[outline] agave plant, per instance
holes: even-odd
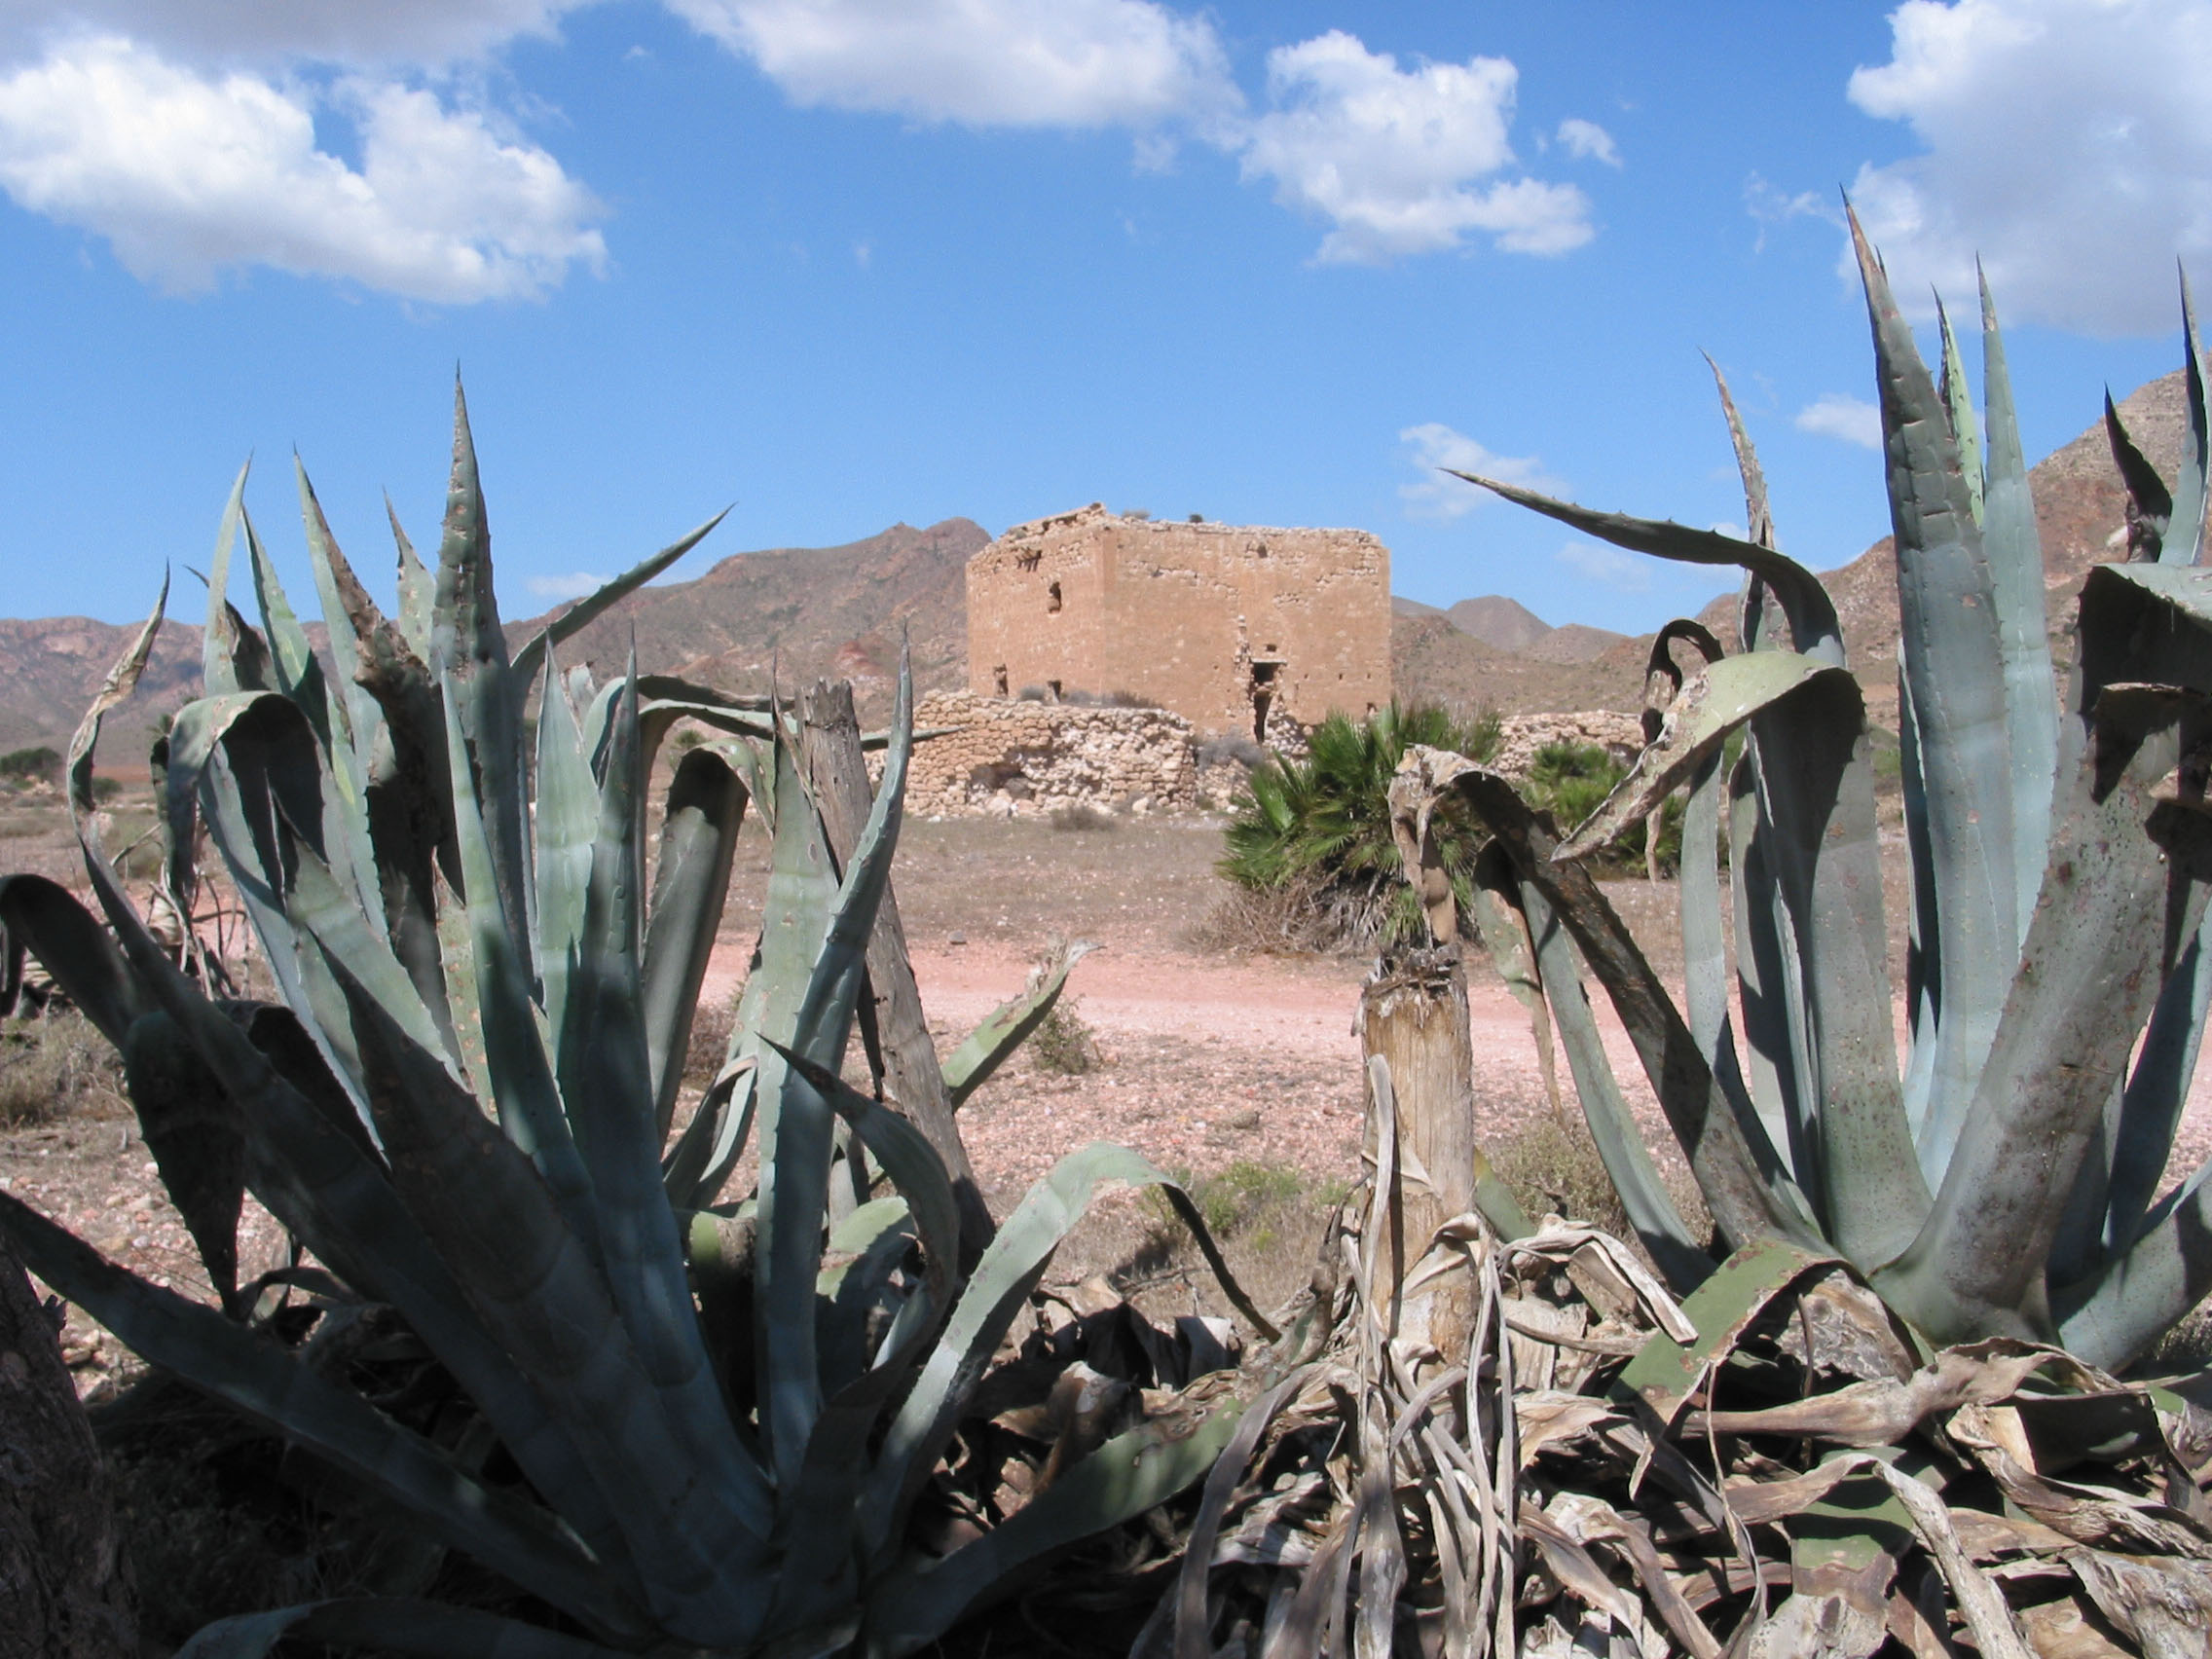
[[[1982,288],[1986,442],[1978,444],[1947,319],[1941,382],[1929,371],[1854,220],[1880,383],[1900,615],[1900,740],[1911,903],[1903,1054],[1894,1037],[1870,734],[1831,598],[1807,571],[1776,550],[1757,461],[1721,387],[1746,483],[1750,539],[1591,511],[1492,480],[1469,480],[1594,535],[1658,557],[1745,569],[1741,652],[1729,655],[1697,624],[1674,624],[1653,654],[1671,704],[1629,779],[1562,845],[1493,776],[1458,758],[1417,753],[1395,789],[1411,855],[1443,799],[1470,801],[1505,849],[1497,895],[1523,910],[1591,1125],[1637,1230],[1678,1286],[1701,1281],[1714,1262],[1672,1202],[1604,1055],[1579,981],[1585,965],[1618,1010],[1727,1247],[1779,1238],[1847,1261],[1928,1338],[2053,1340],[2107,1368],[2129,1361],[2212,1290],[2212,1195],[2201,1169],[2161,1193],[2212,991],[2204,922],[2206,712],[2212,689],[2212,573],[2199,568],[2207,456],[2203,378],[2184,292],[2190,417],[2179,487],[2169,496],[2135,457],[2138,545],[2161,561],[2095,569],[2083,589],[2063,702],[2047,647],[2043,562],[1994,308]],[[1680,892],[1686,996],[1678,1010],[1576,860],[1686,786]],[[1731,995],[1716,846],[1728,820],[1736,995]],[[1706,660],[1685,677],[1671,651],[1684,641]],[[1721,748],[1738,728],[1749,737],[1725,778]]]
[[[1103,1182],[1161,1182],[1133,1153],[1099,1145],[1072,1156],[1029,1193],[963,1276],[959,1210],[943,1161],[913,1123],[839,1077],[897,835],[912,725],[905,670],[870,815],[839,860],[781,709],[631,672],[605,687],[554,662],[561,641],[698,541],[711,522],[578,605],[510,656],[494,599],[487,526],[464,409],[459,397],[445,535],[434,577],[399,535],[399,612],[384,616],[353,578],[301,472],[306,536],[343,685],[320,667],[234,489],[211,571],[204,696],[179,713],[161,757],[172,846],[204,823],[251,917],[280,1002],[216,1000],[151,937],[98,848],[88,805],[99,719],[135,682],[164,614],[159,605],[77,734],[69,773],[88,872],[112,935],[61,888],[29,875],[0,879],[0,918],[122,1051],[151,1149],[204,1252],[224,1311],[134,1277],[19,1201],[0,1194],[0,1224],[32,1270],[148,1357],[260,1418],[566,1618],[571,1632],[405,1599],[350,1599],[220,1621],[188,1645],[192,1655],[260,1655],[285,1636],[420,1653],[903,1653],[930,1641],[1008,1571],[1151,1507],[1204,1471],[1234,1424],[1235,1406],[1147,1421],[1111,1440],[997,1527],[940,1556],[910,1541],[911,1522],[980,1375],[1061,1240]],[[250,1322],[256,1298],[278,1280],[318,1289],[326,1312],[367,1300],[393,1309],[456,1382],[485,1428],[468,1456],[426,1439]],[[774,838],[763,927],[725,1062],[685,1128],[671,1135],[686,1041],[749,801],[767,809]],[[947,1090],[956,1105],[1052,1005],[1067,963],[946,1058]],[[235,1285],[240,1190],[259,1198],[320,1266]],[[645,784],[656,747],[680,718],[734,739],[685,749],[667,793],[647,892]],[[263,625],[252,629],[225,600],[227,564],[242,530]],[[758,1189],[741,1203],[716,1203],[750,1139],[758,1140]],[[539,680],[533,766],[525,763],[526,705]]]

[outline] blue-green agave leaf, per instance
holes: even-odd
[[[240,468],[221,517],[207,575],[208,614],[203,641],[203,677],[207,695],[266,687],[266,652],[257,639],[248,644],[243,620],[227,601],[229,568],[243,511],[242,495],[251,464],[250,460]],[[240,652],[248,654],[241,673]]]
[[[735,848],[750,795],[745,783],[724,757],[704,746],[681,757],[666,800],[645,938],[641,999],[655,1096],[656,1144],[666,1137],[674,1113],[699,997],[725,903]]]
[[[399,604],[397,619],[398,630],[417,657],[427,663],[433,654],[433,615],[435,608],[436,577],[423,563],[400,524],[387,494],[386,500],[387,521],[394,538],[396,553],[396,581]]]
[[[75,1007],[119,1050],[131,1024],[156,1007],[151,995],[108,933],[68,891],[50,879],[30,872],[0,876],[0,924],[17,943],[26,944]]]
[[[545,1512],[530,1502],[478,1483],[434,1448],[378,1412],[359,1395],[320,1376],[285,1350],[176,1293],[154,1286],[114,1265],[10,1196],[0,1194],[0,1221],[30,1270],[144,1355],[287,1434],[411,1509],[455,1547],[462,1549],[548,1603],[605,1631],[638,1635],[645,1628],[636,1608]]]
[[[1917,720],[1936,888],[1944,896],[1938,947],[1942,996],[1930,1105],[1920,1135],[1920,1157],[1931,1186],[1938,1182],[1962,1129],[2018,957],[2018,897],[2015,891],[2013,783],[1995,577],[1972,507],[1947,416],[1877,260],[1853,217],[1853,235],[1874,336],[1896,551],[1903,665]]]
[[[872,1659],[894,1659],[920,1649],[943,1634],[977,1599],[1029,1563],[1148,1512],[1205,1477],[1235,1435],[1243,1404],[1230,1399],[1195,1422],[1148,1422],[1109,1440],[1003,1523],[940,1561],[907,1564],[886,1580],[871,1598],[862,1650]]]
[[[1594,511],[1496,480],[1456,471],[1452,474],[1495,493],[1506,499],[1625,549],[1682,563],[1742,567],[1772,589],[1789,621],[1792,639],[1798,651],[1840,665],[1844,662],[1844,643],[1832,601],[1812,573],[1774,548],[1667,521],[1654,521]]]
[[[1988,445],[1986,481],[1980,484],[1978,516],[1995,590],[2011,766],[2017,931],[2023,943],[2030,912],[2045,874],[2057,761],[2057,697],[2049,648],[2043,552],[1995,308],[1984,280],[1981,291]],[[1972,454],[1962,456],[1970,482],[1979,482]]]
[[[2206,395],[2191,293],[2185,271],[2181,279],[2187,419],[2183,433],[2183,446],[2168,532],[2161,544],[2160,562],[2193,565],[2201,562],[2207,492],[2207,468],[2212,465],[2212,445],[2208,445]]]
[[[1941,353],[1938,389],[1961,459],[1961,469],[1967,484],[1972,514],[1977,524],[1984,522],[1983,473],[1977,428],[1971,388],[1967,383],[1957,341],[1946,309],[1938,295],[1936,302]],[[1989,313],[1984,306],[1985,322]]]

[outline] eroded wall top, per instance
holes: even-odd
[[[1312,724],[1333,709],[1358,717],[1389,699],[1389,552],[1367,532],[1162,522],[1112,513],[1097,504],[1015,527],[973,557],[967,568],[970,687],[984,695],[1129,693],[1178,713],[1203,730],[1263,734],[1271,719]]]

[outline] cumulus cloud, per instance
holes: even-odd
[[[1977,251],[2006,315],[2100,333],[2155,331],[2173,323],[2172,258],[2203,263],[2212,251],[2212,103],[2203,94],[2212,71],[2212,0],[1906,0],[1892,16],[1892,58],[1852,75],[1848,95],[1869,116],[1908,123],[1925,152],[1886,166],[1862,166],[1852,187],[1854,201],[1905,304],[1923,307],[1929,286],[1971,295]]]
[[[879,0],[666,0],[692,26],[752,61],[796,102],[980,126],[1090,128],[1150,125],[1232,109],[1239,101],[1219,41],[1209,21],[1179,16],[1149,0],[1058,0],[1047,7],[1021,0],[912,0],[894,6]]]
[[[1580,118],[1568,118],[1560,124],[1556,135],[1559,142],[1573,156],[1579,159],[1594,160],[1617,168],[1622,165],[1615,142],[1605,129],[1594,123]]]
[[[1456,478],[1438,476],[1443,468],[1489,477],[1554,495],[1564,486],[1545,472],[1537,459],[1497,456],[1478,441],[1441,423],[1428,423],[1403,429],[1397,436],[1407,446],[1409,462],[1421,474],[1418,482],[1401,485],[1399,493],[1410,516],[1442,520],[1456,519],[1494,498],[1490,493]]]
[[[225,268],[247,263],[349,280],[407,298],[452,303],[536,296],[560,282],[572,262],[597,268],[606,256],[594,201],[545,151],[505,133],[485,112],[450,107],[429,92],[387,81],[350,76],[319,92],[243,71],[208,75],[176,65],[124,37],[74,39],[36,62],[0,75],[0,186],[22,206],[104,237],[133,275],[176,290],[205,289]],[[361,137],[358,167],[317,147],[313,121],[318,100],[350,117]]]
[[[1505,250],[1535,254],[1560,254],[1590,240],[1589,203],[1578,189],[1508,174],[1516,160],[1508,139],[1518,70],[1506,59],[1476,56],[1463,63],[1420,63],[1402,71],[1391,55],[1372,53],[1353,35],[1332,31],[1269,55],[1268,81],[1272,107],[1246,129],[1241,161],[1245,177],[1272,179],[1277,201],[1334,222],[1318,252],[1323,261],[1376,262],[1456,247],[1469,233],[1489,234]]]
[[[1883,441],[1880,413],[1876,405],[1845,394],[1827,393],[1818,398],[1794,415],[1792,424],[1800,431],[1829,437],[1870,449],[1881,449]]]
[[[1626,594],[1642,594],[1650,591],[1652,584],[1650,562],[1608,545],[1577,539],[1563,546],[1555,557],[1558,563],[1571,571],[1583,582]]]
[[[564,602],[583,598],[599,590],[611,578],[606,575],[577,571],[565,574],[536,575],[527,578],[524,585],[532,596],[550,603]]]

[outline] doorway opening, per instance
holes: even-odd
[[[1280,672],[1285,665],[1281,658],[1256,658],[1251,662],[1248,694],[1252,707],[1254,743],[1265,744],[1267,719],[1279,684]]]

